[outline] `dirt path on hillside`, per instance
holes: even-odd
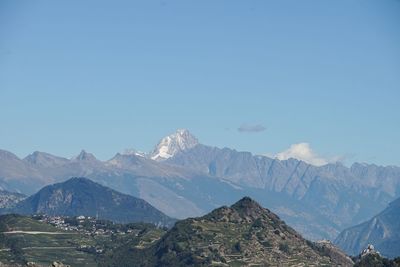
[[[65,234],[78,234],[76,233],[60,232],[51,232],[35,231],[9,231],[7,232],[0,232],[3,234],[29,234],[33,235],[42,234],[56,235]]]

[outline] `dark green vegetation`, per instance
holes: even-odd
[[[98,266],[103,253],[110,250],[114,250],[118,245],[135,242],[144,248],[162,236],[165,231],[150,224],[132,224],[122,225],[114,224],[108,221],[100,221],[96,220],[92,222],[84,219],[80,224],[79,220],[71,218],[71,225],[75,223],[82,226],[76,231],[63,231],[51,225],[37,220],[32,218],[18,215],[4,215],[0,217],[0,262],[7,264],[14,263],[24,265],[31,262],[46,266],[56,260],[72,266]],[[97,229],[96,234],[92,229]]]
[[[20,202],[14,208],[7,210],[3,210],[3,213],[13,213],[29,215],[34,214],[41,214],[67,216],[77,216],[82,215],[96,217],[113,221],[119,223],[142,222],[152,223],[161,226],[167,226],[171,227],[175,221],[156,209],[145,201],[116,191],[103,186],[85,178],[73,178],[65,182],[44,187],[39,192]]]
[[[398,199],[390,203],[386,209],[368,221],[345,230],[339,235],[335,241],[335,243],[350,255],[357,255],[368,244],[373,244],[377,251],[379,251],[383,256],[391,258],[398,257],[400,256],[400,197]]]
[[[380,256],[380,255],[376,253],[373,253],[366,255],[361,258],[357,259],[355,259],[356,262],[354,266],[357,267],[400,267],[400,258],[397,258],[393,260],[387,259]]]
[[[54,232],[58,232],[60,231],[53,226],[52,226],[33,219],[29,217],[13,214],[10,214],[6,215],[1,215],[0,218],[0,232],[2,233],[12,231],[33,231]]]
[[[203,217],[187,219],[179,222],[160,239],[148,248],[139,247],[135,242],[125,244],[106,254],[101,266],[242,266],[246,265],[259,266],[295,265],[300,264],[323,266],[329,266],[333,265],[352,266],[353,262],[343,254],[337,253],[335,258],[331,256],[337,249],[332,246],[328,246],[307,241],[301,237],[298,233],[281,221],[278,216],[268,210],[263,208],[249,198],[244,198],[230,207],[222,207]]]

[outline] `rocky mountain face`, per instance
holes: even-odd
[[[118,223],[141,222],[147,222],[162,226],[172,226],[175,221],[158,210],[145,201],[131,196],[123,194],[109,188],[103,186],[85,178],[72,178],[67,181],[62,183],[46,186],[37,193],[18,203],[12,208],[7,210],[3,210],[3,213],[13,213],[29,215],[34,214],[45,214],[54,216],[58,215],[65,216],[78,216],[82,215],[96,217],[113,221]]]
[[[9,192],[4,190],[0,190],[0,209],[5,208],[10,208],[14,207],[17,203],[26,198],[26,196],[25,195],[13,192]]]
[[[208,266],[212,265],[219,266],[290,266],[304,265],[321,266],[325,265],[346,266],[353,266],[353,261],[333,246],[327,246],[311,242],[304,239],[294,230],[288,226],[276,215],[270,211],[261,207],[258,203],[249,198],[245,197],[230,207],[221,207],[202,217],[188,219],[180,221],[150,248],[142,250],[126,247],[116,250],[113,258],[118,259],[124,258],[125,267],[132,263],[136,266]],[[126,253],[128,249],[131,253]]]
[[[174,156],[178,153],[186,150],[196,146],[198,142],[197,138],[192,135],[188,130],[184,129],[178,129],[175,133],[165,137],[159,142],[154,150],[150,155],[150,159],[161,161],[159,160],[164,160]]]
[[[339,163],[317,167],[295,159],[279,160],[225,148],[221,149],[200,144],[187,130],[178,130],[177,132],[161,140],[152,153],[145,155],[137,152],[118,154],[108,161],[100,161],[91,154],[83,151],[74,159],[67,159],[40,152],[36,152],[22,160],[9,152],[3,151],[0,155],[0,187],[6,190],[20,192],[29,195],[34,193],[48,184],[65,181],[71,177],[87,177],[103,185],[145,200],[164,213],[172,217],[181,219],[189,217],[200,216],[220,206],[228,204],[245,195],[250,196],[271,209],[306,237],[315,240],[324,238],[333,239],[345,228],[365,221],[384,209],[388,203],[400,195],[400,168],[391,166],[387,167],[355,163],[349,168]]]
[[[351,255],[358,255],[365,246],[366,248],[368,244],[373,244],[376,250],[384,256],[391,258],[400,257],[400,197],[394,201],[390,203],[386,209],[368,221],[347,229],[340,233],[340,235],[336,238],[335,243],[345,251]]]
[[[295,159],[283,160],[273,159],[263,156],[257,156],[247,152],[239,152],[235,150],[227,148],[220,149],[199,144],[192,148],[180,152],[166,161],[171,164],[182,166],[186,168],[203,172],[215,177],[224,178],[240,185],[258,188],[264,188],[275,191],[284,192],[299,199],[304,198],[307,194],[307,190],[311,184],[315,182],[317,178],[331,183],[336,182],[335,186],[340,186],[349,188],[354,187],[354,190],[365,191],[369,190],[372,192],[364,192],[375,200],[386,200],[395,196],[400,190],[400,168],[393,166],[384,167],[371,164],[365,164],[355,163],[349,168],[339,163],[326,165],[317,167]]]

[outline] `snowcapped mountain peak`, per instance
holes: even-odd
[[[178,129],[176,132],[163,138],[158,144],[151,154],[150,157],[151,159],[161,161],[169,158],[173,156],[179,152],[189,149],[199,144],[198,139],[194,136],[186,129]]]

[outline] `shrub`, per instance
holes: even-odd
[[[289,247],[287,243],[280,243],[279,246],[279,250],[283,251],[281,252],[289,253],[290,251]]]
[[[236,253],[242,252],[242,248],[240,242],[236,242],[233,246],[232,248],[232,252],[238,252]]]
[[[272,244],[269,240],[265,240],[260,243],[265,247],[272,247]]]

